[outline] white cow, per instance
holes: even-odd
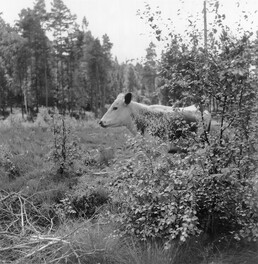
[[[193,105],[186,107],[179,107],[167,106],[161,105],[155,104],[157,105],[150,105],[149,107],[154,110],[160,111],[161,110],[166,112],[177,111],[187,111],[194,112],[198,111],[198,108],[194,105]]]
[[[99,123],[102,127],[118,127],[123,126],[127,127],[130,132],[135,136],[139,131],[143,134],[147,130],[150,134],[162,137],[164,134],[166,129],[164,129],[165,124],[171,123],[171,126],[168,127],[173,130],[173,136],[169,138],[171,139],[182,136],[176,132],[179,127],[177,123],[172,122],[179,119],[183,121],[188,124],[192,125],[192,131],[197,131],[197,127],[199,123],[203,121],[203,126],[205,130],[209,130],[210,127],[211,117],[210,113],[207,111],[203,111],[203,116],[197,107],[193,105],[188,107],[178,108],[160,105],[147,105],[139,103],[132,101],[132,96],[131,92],[126,94],[119,94],[116,99],[105,114],[101,119]],[[160,122],[154,122],[154,120],[158,120]],[[175,125],[176,126],[175,131],[174,129]]]

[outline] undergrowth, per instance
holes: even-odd
[[[68,121],[58,117],[55,124],[51,118],[47,127],[37,126],[19,126],[19,130],[0,128],[2,133],[0,153],[1,191],[0,199],[1,213],[0,219],[1,247],[0,251],[1,259],[9,263],[56,263],[60,262],[73,263],[228,263],[243,263],[247,260],[253,261],[257,260],[257,248],[255,243],[247,242],[257,237],[257,199],[254,186],[254,169],[251,155],[246,155],[249,144],[242,144],[239,152],[237,137],[229,140],[222,146],[210,137],[210,145],[197,140],[192,144],[188,144],[188,152],[168,156],[166,144],[158,139],[154,139],[138,137],[125,139],[118,130],[112,141],[107,130],[96,129],[91,123],[88,128],[80,123],[75,132]],[[121,143],[115,150],[112,144],[116,139]]]

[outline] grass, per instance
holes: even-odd
[[[117,226],[102,214],[97,217],[95,213],[90,219],[66,219],[56,224],[55,219],[52,215],[56,201],[60,201],[67,192],[78,197],[82,196],[90,190],[96,190],[105,197],[105,186],[108,185],[117,160],[120,161],[132,154],[125,144],[128,133],[125,128],[105,129],[98,127],[97,121],[77,122],[73,120],[71,124],[74,129],[72,136],[78,139],[80,155],[71,169],[65,177],[57,179],[57,174],[49,157],[53,144],[53,135],[48,127],[32,124],[12,121],[12,125],[0,124],[0,202],[3,217],[0,226],[0,256],[4,263],[92,263],[133,264],[197,264],[213,264],[242,263],[251,264],[258,263],[257,244],[252,247],[244,245],[238,246],[229,242],[225,246],[217,247],[210,243],[206,243],[204,238],[194,238],[183,246],[176,242],[167,249],[155,242],[149,243],[138,243],[134,238],[122,237],[116,232]],[[45,218],[49,220],[48,225],[42,226],[36,224]],[[35,218],[31,211],[43,218]],[[63,205],[68,207],[64,210],[69,210],[69,203]],[[105,205],[101,210],[105,213]]]
[[[81,156],[77,159],[73,168],[80,169],[79,176],[73,174],[67,175],[60,180],[57,176],[50,158],[50,153],[53,148],[53,135],[49,128],[20,121],[15,123],[12,119],[11,124],[4,122],[0,123],[0,184],[1,188],[0,196],[3,221],[0,228],[4,230],[9,226],[7,234],[0,242],[3,249],[0,253],[1,257],[10,263],[14,260],[23,263],[31,258],[31,263],[41,263],[41,258],[49,259],[45,255],[51,255],[55,258],[69,259],[70,263],[73,263],[72,259],[78,254],[72,252],[78,252],[83,245],[83,252],[86,252],[87,259],[99,258],[92,253],[94,244],[103,242],[104,233],[95,233],[96,228],[86,227],[94,233],[85,233],[86,228],[84,223],[80,233],[74,231],[77,222],[60,224],[58,231],[50,222],[45,231],[39,230],[35,233],[36,228],[32,231],[26,227],[36,225],[36,220],[30,213],[30,203],[36,204],[34,213],[55,221],[52,216],[55,202],[61,199],[74,187],[77,195],[83,195],[89,187],[103,193],[100,188],[107,182],[106,171],[103,175],[102,171],[107,169],[116,153],[123,149],[126,134],[124,129],[112,130],[99,128],[96,121],[81,122],[71,123],[74,128],[72,136],[77,137]],[[69,239],[69,250],[65,241],[57,239],[64,236]],[[20,244],[31,245],[29,250],[19,248]],[[114,154],[111,158],[105,149],[112,149]],[[37,251],[40,246],[46,246],[46,250]],[[72,234],[68,236],[64,235],[69,229]],[[35,248],[31,244],[31,239],[35,240]],[[8,247],[12,244],[18,245],[12,249]],[[38,238],[34,237],[38,232],[42,233]],[[51,232],[51,238],[45,235]],[[75,188],[77,181],[80,188]],[[81,244],[84,239],[88,244]],[[72,250],[71,245],[76,248],[76,251]],[[103,249],[101,245],[97,245],[97,248]],[[19,232],[23,232],[23,236],[21,238]],[[7,252],[11,252],[10,257]],[[92,239],[96,240],[93,244]]]
[[[44,174],[49,172],[49,155],[53,142],[53,137],[51,131],[38,127],[24,126],[20,125],[15,127],[1,127],[0,123],[0,131],[1,135],[0,142],[0,146],[6,148],[12,156],[12,161],[19,171],[24,181],[28,181],[31,179],[39,179],[41,173]],[[124,129],[113,130],[103,129],[97,126],[96,122],[88,122],[84,123],[80,123],[76,128],[75,133],[79,141],[80,147],[85,153],[85,157],[87,153],[93,158],[97,159],[99,158],[101,149],[112,148],[115,152],[122,148],[125,140]],[[6,183],[1,182],[1,186]],[[18,176],[16,181],[19,181]],[[19,183],[19,189],[21,187]]]

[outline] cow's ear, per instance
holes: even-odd
[[[131,102],[132,96],[132,92],[131,94],[130,92],[126,94],[124,98],[125,105],[126,103],[127,105]]]

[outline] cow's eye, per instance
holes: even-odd
[[[119,108],[117,107],[113,107],[113,110],[117,110]]]

